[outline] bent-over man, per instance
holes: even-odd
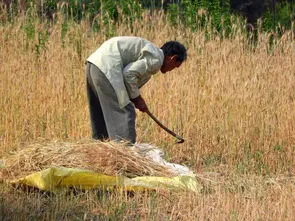
[[[139,89],[151,78],[151,76],[159,71],[165,73],[179,67],[187,57],[186,48],[180,43],[176,41],[171,41],[167,42],[160,48],[149,41],[139,37],[133,37],[124,36],[120,37],[114,37],[106,41],[92,54],[87,59],[86,75],[87,77],[87,91],[89,106],[92,131],[92,138],[102,140],[109,139],[118,141],[123,140],[135,143],[136,139],[135,121],[136,117],[135,108],[143,112],[147,112],[148,108],[140,93]]]

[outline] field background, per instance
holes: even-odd
[[[166,192],[136,193],[132,196],[120,192],[112,193],[93,191],[71,194],[63,193],[56,195],[45,193],[27,193],[0,183],[0,212],[3,220],[35,219],[54,220],[295,220],[294,176],[295,170],[294,154],[295,150],[295,56],[294,32],[288,31],[279,38],[259,31],[256,46],[250,45],[246,35],[239,25],[233,26],[233,34],[228,38],[210,35],[205,31],[192,31],[180,25],[175,27],[171,26],[162,13],[143,13],[143,21],[108,23],[101,22],[99,32],[91,32],[91,26],[87,21],[63,23],[62,15],[57,15],[56,23],[51,26],[37,19],[31,21],[29,17],[20,17],[17,21],[0,26],[0,95],[0,156],[4,156],[11,151],[25,147],[28,143],[42,141],[65,141],[74,142],[90,137],[90,130],[85,88],[84,62],[88,55],[112,35],[131,35],[144,37],[159,46],[169,40],[178,40],[188,47],[188,59],[181,67],[165,75],[159,74],[155,75],[142,90],[142,94],[153,113],[166,125],[187,140],[182,144],[175,144],[175,139],[162,130],[145,114],[137,112],[138,142],[147,142],[159,147],[165,151],[167,160],[186,165],[195,171],[204,188],[201,193],[170,193]],[[272,45],[268,44],[270,37],[274,39]]]

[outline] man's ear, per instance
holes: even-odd
[[[173,62],[177,62],[178,58],[178,55],[173,55],[172,57],[171,55],[171,59]]]

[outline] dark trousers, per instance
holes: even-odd
[[[136,116],[135,109],[133,103],[130,103],[125,107],[121,109],[119,106],[118,100],[115,92],[109,81],[103,73],[94,65],[88,62],[86,69],[87,89],[87,93],[92,132],[92,138],[95,139],[103,140],[107,139],[119,141],[122,140],[130,142],[134,144],[136,140],[135,121]]]

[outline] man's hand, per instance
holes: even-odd
[[[139,95],[139,96],[133,99],[130,100],[134,103],[134,104],[136,108],[143,112],[147,112],[148,110],[148,108],[143,98]]]

